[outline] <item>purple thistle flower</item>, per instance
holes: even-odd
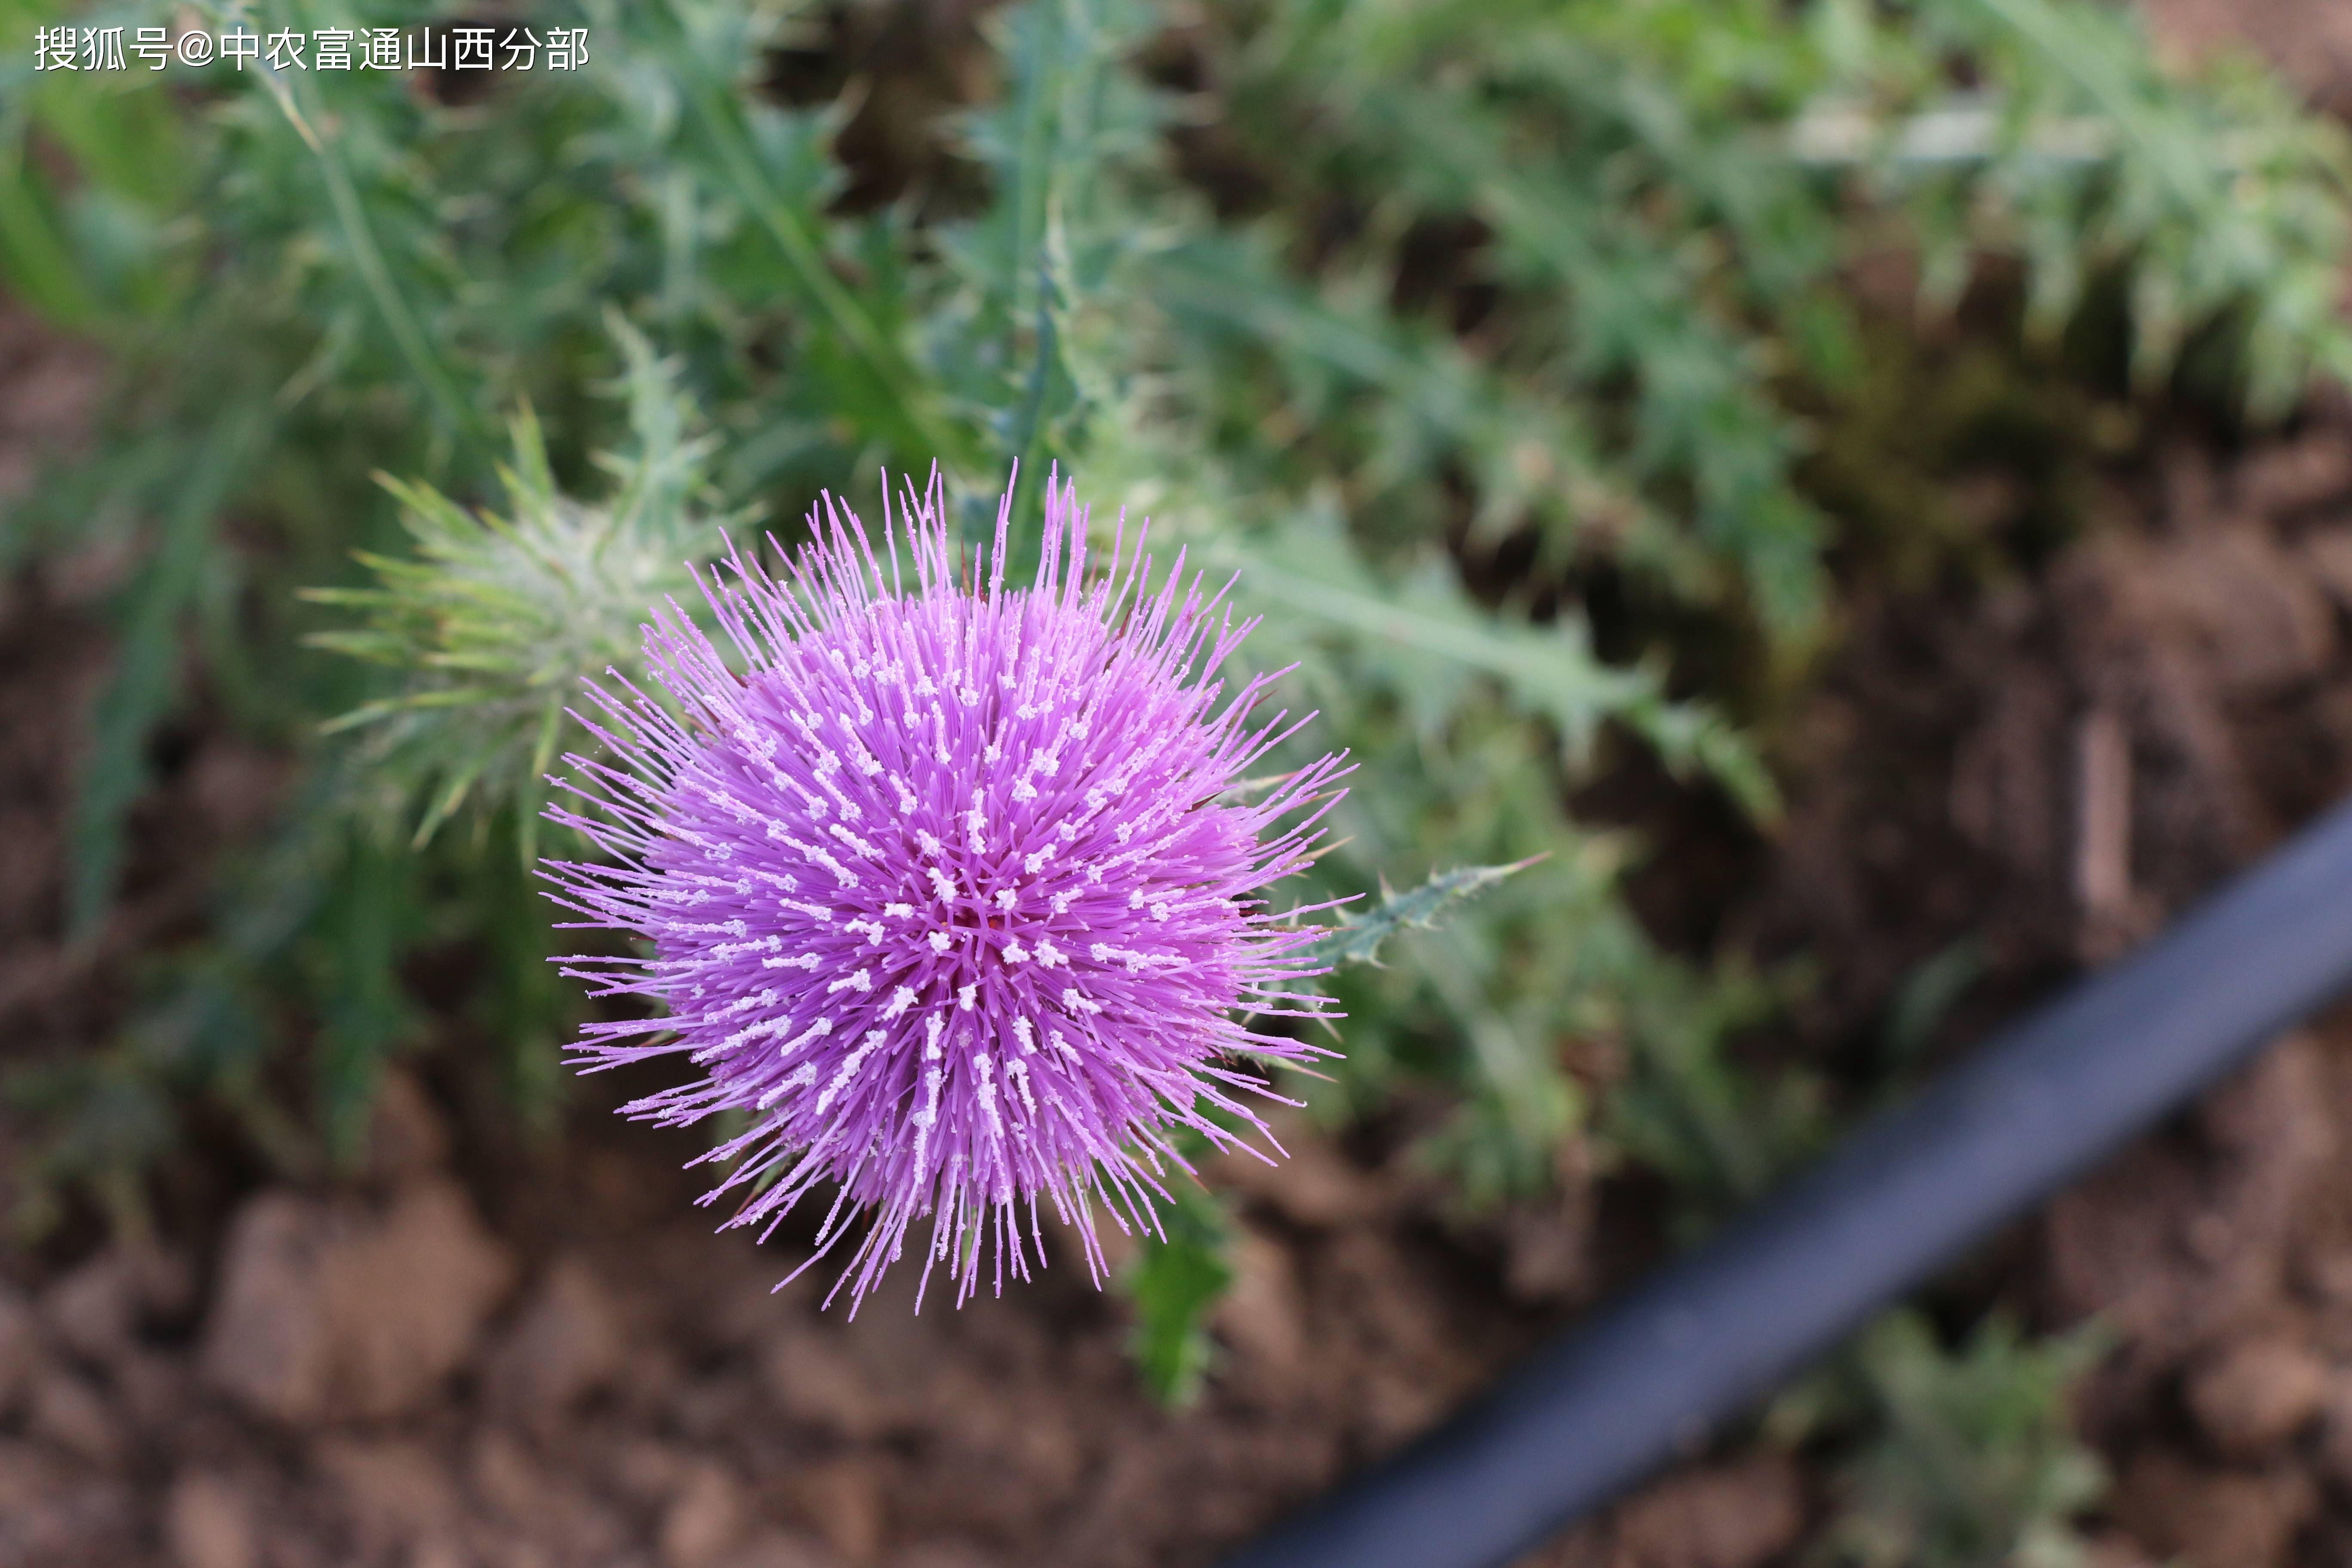
[[[703,588],[731,658],[672,603],[646,631],[646,665],[669,706],[628,685],[590,688],[602,719],[584,721],[616,762],[566,757],[598,816],[549,810],[603,850],[611,863],[547,862],[560,904],[652,943],[652,958],[565,958],[599,994],[651,997],[667,1016],[586,1025],[576,1060],[589,1070],[679,1053],[706,1076],[631,1102],[625,1113],[674,1126],[735,1108],[753,1125],[704,1157],[739,1162],[703,1202],[744,1194],[729,1225],[772,1228],[813,1189],[836,1185],[811,1264],[872,1215],[842,1275],[855,1308],[926,1217],[924,1279],[944,1263],[966,1300],[992,1245],[995,1285],[1043,1260],[1039,1198],[1081,1233],[1091,1275],[1103,1273],[1091,1202],[1149,1232],[1179,1126],[1225,1148],[1240,1142],[1212,1113],[1265,1131],[1236,1092],[1273,1095],[1243,1058],[1309,1059],[1327,1048],[1248,1027],[1247,1016],[1328,1016],[1297,983],[1316,972],[1301,951],[1318,934],[1253,895],[1305,863],[1342,759],[1326,755],[1247,805],[1226,800],[1251,765],[1307,722],[1251,721],[1271,677],[1255,678],[1220,707],[1216,672],[1252,628],[1176,563],[1155,595],[1141,535],[1124,555],[1124,518],[1104,573],[1086,573],[1087,511],[1049,477],[1042,563],[1027,593],[1002,587],[1012,494],[1001,505],[986,592],[958,585],[938,481],[886,519],[881,558],[856,516],[827,496],[781,582],[737,552]]]

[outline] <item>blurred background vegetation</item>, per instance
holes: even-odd
[[[1839,634],[1838,581],[1854,560],[1984,575],[2051,540],[1980,541],[1937,510],[1933,439],[1889,414],[1918,404],[1916,336],[1991,279],[1990,395],[2046,410],[2042,383],[2083,376],[2260,423],[2345,372],[2346,147],[2255,68],[2161,69],[2129,14],[2089,0],[1023,0],[974,12],[939,1],[813,5],[605,0],[534,8],[528,21],[590,29],[584,68],[475,76],[185,68],[93,76],[33,70],[36,26],[407,26],[447,17],[410,4],[0,5],[0,286],[48,323],[102,346],[111,373],[100,435],[0,515],[0,568],[96,549],[129,561],[71,819],[70,931],[104,928],[159,727],[190,707],[299,764],[283,812],[219,871],[207,939],[157,958],[119,1037],[16,1068],[5,1092],[37,1134],[26,1227],[82,1206],[138,1225],[147,1180],[201,1115],[230,1122],[266,1166],[317,1173],[355,1158],[379,1073],[426,1031],[404,967],[424,948],[468,953],[461,1003],[494,1040],[518,1138],[554,1128],[573,1012],[528,873],[544,771],[581,673],[634,662],[637,620],[734,526],[793,524],[821,488],[868,504],[881,470],[941,470],[975,526],[1017,458],[1029,513],[1050,462],[1223,569],[1266,621],[1248,649],[1360,764],[1309,899],[1543,857],[1342,975],[1348,1060],[1309,1095],[1324,1126],[1410,1110],[1424,1157],[1472,1214],[1544,1190],[1572,1162],[1637,1162],[1664,1177],[1685,1235],[1756,1193],[1878,1091],[1736,1050],[1806,979],[1644,929],[1622,888],[1645,847],[1579,793],[1630,768],[1768,834],[1780,718]],[[2083,1352],[1990,1322],[1957,1348],[1898,1318],[1774,1419],[1843,1445],[1845,1512],[1824,1562],[2063,1563],[2097,1473],[2054,1412]],[[1200,1315],[1224,1285],[1223,1211],[1202,1196],[1129,1275],[1146,1374],[1181,1397],[1212,1354]],[[1928,974],[1905,1005],[1932,1011],[1951,986]]]

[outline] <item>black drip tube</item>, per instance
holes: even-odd
[[[1776,1196],[1528,1363],[1432,1433],[1229,1560],[1226,1568],[1498,1568],[1696,1443],[1964,1250],[2211,1085],[2260,1045],[2352,987],[2352,806],[2342,806],[2131,958],[2087,982],[1943,1078],[1915,1101],[1874,1120]]]

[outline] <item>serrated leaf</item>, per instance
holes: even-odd
[[[1378,964],[1381,946],[1404,930],[1433,930],[1449,910],[1546,858],[1538,856],[1507,865],[1472,867],[1432,874],[1421,886],[1401,894],[1382,884],[1380,904],[1369,913],[1344,921],[1307,951],[1311,962],[1337,968],[1351,964]]]

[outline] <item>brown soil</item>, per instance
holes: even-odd
[[[1795,805],[1761,892],[1734,921],[1754,942],[1835,955],[1806,1011],[1815,1041],[1869,1043],[1892,994],[1915,966],[1969,936],[1983,943],[1986,973],[1938,1034],[1947,1047],[1976,1038],[2028,998],[2132,946],[2352,787],[2352,416],[2322,407],[2296,432],[2222,461],[2184,438],[2162,475],[2115,486],[2102,523],[2037,577],[1958,603],[1865,592],[1854,610],[1854,639],[1802,718]],[[2066,1194],[1952,1289],[2028,1300],[2051,1329],[2101,1316],[2121,1342],[2082,1393],[2077,1421],[2119,1477],[2110,1508],[2117,1561],[2224,1565],[2339,1563],[2352,1537],[2352,1026],[2336,1016],[2281,1042],[2208,1101]]]
[[[330,1193],[263,1189],[238,1207],[217,1255],[198,1264],[122,1247],[100,1253],[0,1312],[0,1408],[11,1413],[0,1468],[0,1561],[242,1563],[1147,1563],[1199,1561],[1349,1466],[1420,1427],[1527,1342],[1528,1328],[1494,1292],[1463,1289],[1390,1185],[1333,1160],[1311,1161],[1254,1203],[1244,1285],[1224,1314],[1230,1368],[1200,1410],[1168,1415],[1139,1395],[1120,1351],[1122,1322],[1065,1247],[1044,1283],[962,1310],[914,1313],[905,1280],[848,1321],[803,1288],[770,1294],[794,1250],[710,1236],[678,1166],[693,1146],[585,1117],[558,1159],[458,1150],[469,1183],[450,1179],[450,1137],[426,1093],[403,1077],[384,1101],[369,1178]]]
[[[2161,47],[2177,58],[2193,59],[2228,51],[2254,55],[2267,61],[2315,102],[2338,115],[2352,112],[2352,10],[2316,0],[2139,0]]]

